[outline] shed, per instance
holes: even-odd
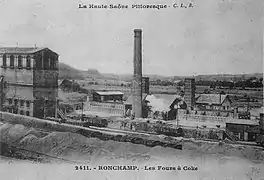
[[[93,101],[104,102],[111,102],[122,101],[123,99],[123,97],[124,93],[117,91],[95,91],[95,93],[94,91],[92,95],[93,97]]]

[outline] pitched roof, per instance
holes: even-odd
[[[124,93],[117,91],[110,91],[102,92],[96,91],[95,93],[99,94],[100,95],[123,95]]]
[[[175,100],[175,102],[177,101],[181,102],[181,97],[178,95],[171,95],[166,97],[157,95],[153,94],[155,95],[150,95],[146,97],[146,101],[147,100],[149,101],[148,105],[151,106],[151,110],[154,111],[169,111],[170,109],[170,107]]]
[[[164,96],[166,95],[158,95],[154,94],[155,95],[150,95],[143,93],[142,96],[142,101],[144,100],[148,101],[148,105],[150,106],[152,111],[169,111],[170,109],[171,104],[177,99],[181,99],[181,97],[177,95],[168,95],[167,94],[165,98]],[[132,105],[133,103],[133,95],[131,95],[125,102],[125,104],[129,104]]]
[[[42,50],[47,49],[51,51],[50,49],[43,47],[0,47],[0,53],[5,54],[5,53],[8,54],[30,54],[35,53]],[[56,54],[58,53],[53,52]]]
[[[124,104],[131,105],[133,104],[133,95],[129,96],[128,98],[124,103]],[[148,94],[144,93],[142,95],[142,101],[146,99],[147,95]]]
[[[201,95],[197,98],[196,103],[205,104],[218,104],[218,105],[223,103],[227,97],[229,95],[221,95],[221,103],[220,100],[220,94],[199,94]]]

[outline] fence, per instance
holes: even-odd
[[[179,124],[183,126],[190,126],[194,127],[198,126],[199,127],[204,126],[210,128],[215,128],[219,127],[224,128],[228,119],[223,117],[210,116],[194,115],[187,114],[179,117]]]
[[[93,102],[87,102],[85,109],[87,111],[91,111],[107,113],[113,115],[119,116],[123,116],[125,113],[125,106],[124,104],[110,103]]]
[[[188,110],[188,114],[193,115],[200,115],[207,116],[222,117],[234,118],[235,115],[233,111],[227,111],[221,110],[223,111],[216,110],[218,111],[212,110]],[[181,108],[179,111],[179,116],[183,116],[183,115],[187,114],[187,110],[182,110]]]

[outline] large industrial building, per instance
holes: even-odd
[[[55,117],[56,115],[57,104],[58,86],[58,54],[47,48],[38,48],[34,47],[30,48],[12,47],[0,47],[0,66],[2,83],[3,88],[1,88],[1,110],[13,113],[41,118],[48,117]]]

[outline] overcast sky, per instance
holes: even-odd
[[[85,70],[89,68],[97,68],[100,72],[125,74],[132,73],[133,64],[133,28],[143,28],[143,74],[178,75],[211,74],[222,73],[248,73],[263,72],[262,37],[262,10],[263,0],[193,0],[195,8],[187,9],[174,9],[152,10],[148,9],[140,10],[131,9],[119,10],[87,9],[77,9],[80,2],[88,4],[93,2],[99,4],[121,3],[130,5],[134,3],[151,4],[159,3],[171,5],[175,2],[187,2],[187,0],[135,0],[131,1],[117,0],[37,0],[0,0],[0,46],[16,46],[17,42],[21,46],[46,46],[60,54],[60,61],[79,69]]]

